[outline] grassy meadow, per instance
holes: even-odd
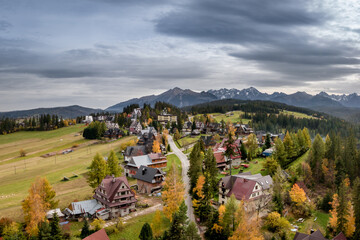
[[[64,208],[72,201],[86,199],[92,197],[92,190],[88,185],[86,181],[86,173],[93,157],[98,152],[104,155],[108,155],[111,149],[118,150],[121,144],[135,137],[128,137],[109,143],[98,143],[94,140],[84,140],[80,133],[84,129],[84,125],[77,125],[52,131],[40,132],[36,131],[32,132],[21,132],[5,135],[0,135],[0,217],[5,216],[18,221],[22,221],[21,201],[26,197],[29,188],[31,184],[37,176],[46,177],[53,186],[57,194],[56,198],[60,200],[59,207]],[[74,152],[64,155],[58,155],[46,158],[41,157],[41,155],[52,152],[60,152],[75,145],[79,145]],[[19,157],[19,149],[24,149],[27,153],[27,157]],[[69,178],[69,181],[61,181],[65,176]]]

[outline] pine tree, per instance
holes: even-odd
[[[84,221],[84,224],[82,228],[80,236],[82,240],[83,239],[90,235],[91,235],[90,227],[88,222],[86,218]]]
[[[108,174],[110,175],[114,175],[115,177],[119,177],[121,174],[121,169],[119,164],[119,160],[114,151],[112,149],[108,158],[107,163]]]
[[[240,149],[241,155],[241,159],[245,160],[247,157],[247,152],[246,148],[244,144],[241,144]]]
[[[236,215],[235,215],[238,208],[238,206],[236,202],[237,201],[234,195],[231,195],[225,206],[226,209],[225,212],[222,222],[222,227],[224,228],[226,232],[234,232],[237,226],[236,221]]]
[[[62,234],[59,223],[59,218],[55,212],[53,215],[53,218],[51,222],[50,221],[51,235],[53,240],[62,240]]]
[[[331,157],[333,157],[332,150],[332,141],[329,135],[327,135],[325,141],[325,158],[330,159],[335,159]]]
[[[106,161],[104,159],[99,153],[97,153],[94,158],[90,166],[90,168],[88,182],[91,187],[94,188],[98,187],[98,186],[106,176],[107,172],[108,172],[107,167]]]
[[[206,185],[209,186],[211,195],[212,196],[217,192],[218,188],[218,181],[216,176],[217,176],[218,171],[217,166],[216,159],[211,148],[210,149],[206,151],[205,155],[204,166],[204,173]]]
[[[46,220],[40,223],[38,229],[39,227],[38,238],[40,240],[50,240],[52,239],[51,230],[51,229],[47,221]]]
[[[323,159],[325,155],[325,146],[323,141],[320,135],[318,133],[315,138],[312,146],[310,151],[309,158],[309,164],[314,175],[317,180],[323,180],[322,167],[321,169]]]
[[[275,158],[279,163],[281,167],[285,167],[287,163],[287,154],[286,154],[284,145],[280,138],[277,138],[276,142],[275,143],[275,149],[274,156]]]
[[[307,128],[305,128],[301,131],[303,131],[304,138],[305,140],[305,144],[306,150],[310,148],[311,146],[311,138],[309,132]]]
[[[357,161],[357,145],[356,147],[357,142],[355,138],[353,133],[351,133],[349,137],[346,140],[344,152],[344,161],[345,169],[347,169],[348,174],[350,178],[350,180],[354,180],[359,173],[357,172],[358,166],[359,168]]]
[[[271,148],[271,145],[270,134],[267,134],[265,140],[265,146],[264,144],[265,148],[266,149]]]
[[[200,149],[200,143],[196,143],[189,157],[190,165],[187,173],[190,179],[190,193],[192,193],[192,189],[195,187],[199,176],[202,172],[202,155]]]
[[[354,180],[353,195],[354,214],[355,216],[355,228],[354,239],[360,239],[360,179],[358,178],[356,178],[355,182]]]
[[[145,223],[142,228],[139,236],[140,240],[151,240],[153,239],[153,235],[151,227],[148,223]]]
[[[187,224],[187,218],[186,211],[187,213],[187,208],[184,201],[183,201],[180,206],[178,211],[173,214],[173,218],[172,220],[170,229],[168,235],[169,233],[168,239],[171,240],[184,240],[186,235],[185,235]]]
[[[199,234],[198,235],[198,230],[196,225],[192,220],[189,225],[187,227],[185,232],[186,238],[186,240],[201,240],[201,238]]]
[[[299,146],[300,154],[302,154],[307,150],[305,140],[305,138],[302,130],[299,129],[296,135],[297,137],[297,141]]]

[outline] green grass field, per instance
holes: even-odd
[[[144,224],[147,223],[151,224],[155,215],[155,212],[149,214],[136,217],[131,219],[125,224],[124,228],[125,229],[119,232],[120,233],[110,235],[109,238],[112,240],[138,240],[141,229]],[[169,228],[170,226],[170,222],[162,213],[162,223],[160,231],[162,232]]]
[[[215,120],[220,123],[223,119],[225,122],[226,123],[230,121],[232,123],[239,123],[240,121],[240,115],[245,113],[241,111],[232,111],[233,115],[229,114],[215,113],[211,113],[208,115],[212,115]],[[243,124],[247,124],[250,120],[251,119],[241,119]]]
[[[290,111],[284,110],[281,112],[286,115],[292,115],[296,118],[300,118],[315,119],[319,119],[313,116],[302,113]]]
[[[69,203],[75,200],[83,200],[92,197],[92,190],[88,185],[86,181],[86,173],[91,162],[96,152],[106,155],[113,149],[117,151],[122,143],[135,137],[128,137],[106,144],[96,144],[79,146],[74,152],[64,155],[59,155],[47,158],[40,157],[42,154],[52,152],[56,149],[61,150],[80,142],[85,144],[97,142],[93,140],[84,140],[77,133],[83,129],[83,125],[78,125],[48,132],[20,132],[12,134],[0,136],[0,156],[15,154],[14,151],[18,151],[19,147],[27,146],[23,148],[33,152],[32,148],[39,150],[31,154],[24,158],[18,158],[2,161],[0,171],[0,216],[6,216],[17,221],[22,221],[21,201],[27,196],[28,189],[37,176],[47,177],[49,181],[53,186],[57,194],[56,198],[60,200],[60,208],[67,207]],[[64,176],[69,177],[70,181],[62,182]],[[79,177],[74,177],[75,173]],[[9,141],[12,146],[9,146]]]
[[[232,175],[237,174],[239,173],[240,169],[243,169],[243,172],[250,172],[254,175],[259,173],[263,175],[264,176],[268,174],[269,173],[265,170],[266,171],[261,171],[263,168],[264,170],[263,163],[265,160],[265,158],[254,158],[249,164],[249,168],[245,168],[241,167],[237,169],[232,168]],[[219,179],[226,176],[226,175],[219,173],[218,175],[218,179]],[[230,171],[228,170],[225,172],[229,173]]]
[[[167,166],[164,170],[166,172],[168,172],[171,168],[171,167],[174,163],[176,167],[178,170],[178,172],[181,176],[182,168],[182,167],[180,159],[174,154],[171,154],[167,156],[167,161],[168,159]]]
[[[189,136],[182,138],[177,141],[178,143],[179,144],[175,144],[180,148],[181,148],[192,144],[197,142],[200,138],[201,135],[197,135],[199,136]]]
[[[289,165],[288,168],[290,170],[293,172],[295,172],[298,167],[300,164],[308,159],[309,151],[306,152],[306,153],[301,156],[296,160]]]

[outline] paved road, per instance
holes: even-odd
[[[189,178],[187,174],[189,167],[189,161],[187,157],[175,144],[171,136],[169,134],[168,137],[168,142],[173,152],[177,155],[181,162],[182,166],[182,177],[185,187],[185,202],[187,206],[187,215],[190,221],[192,221],[196,223],[195,218],[193,211],[191,196],[188,194],[190,185]]]

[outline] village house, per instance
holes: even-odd
[[[132,156],[137,156],[145,155],[151,152],[148,152],[146,146],[144,145],[137,145],[135,146],[128,146],[124,152],[123,151],[124,161],[126,163],[128,163]]]
[[[63,213],[65,214],[66,218],[73,219],[84,218],[84,217],[88,218],[92,218],[95,217],[96,211],[97,211],[103,207],[102,204],[98,203],[97,200],[93,199],[92,200],[88,200],[77,202],[72,202],[69,206],[69,207],[65,209]]]
[[[141,122],[133,121],[130,126],[129,130],[130,134],[137,134],[141,132],[142,128],[141,124],[139,123]]]
[[[162,187],[162,184],[165,178],[165,174],[161,169],[148,167],[146,166],[140,166],[139,170],[137,172],[134,177],[137,181],[138,188],[138,192],[150,194],[156,192],[161,191]]]
[[[297,232],[296,233],[293,240],[328,240],[323,235],[320,230],[315,231],[313,230],[312,229],[310,234],[301,233]],[[333,240],[345,240],[347,239],[343,233],[341,231],[337,236],[332,239]]]
[[[251,212],[263,207],[267,205],[271,200],[271,193],[273,181],[270,175],[264,176],[257,174],[253,175],[249,172],[234,175],[225,177],[220,180],[219,187],[219,204],[226,204],[231,195],[234,195],[236,199],[240,201],[244,201],[244,204],[246,211]]]
[[[142,166],[147,166],[153,168],[165,168],[167,165],[167,161],[166,156],[163,155],[159,153],[152,153],[147,155],[137,156],[131,157],[131,158],[125,167],[125,172],[126,176],[133,177],[137,172],[141,165]]]
[[[106,130],[104,134],[105,139],[106,138],[113,139],[118,139],[124,136],[125,135],[123,131],[122,131],[118,128],[111,128],[107,130]]]
[[[107,234],[104,228],[100,230],[99,230],[85,238],[82,240],[110,240],[110,239]]]
[[[245,124],[240,124],[235,126],[235,134],[238,135],[248,135],[255,132],[253,130],[249,125]]]
[[[214,147],[216,144],[216,142],[213,136],[201,136],[200,138],[204,143],[205,148],[207,149],[211,147]]]
[[[131,190],[126,177],[123,176],[121,177],[106,176],[102,181],[95,191],[94,198],[97,202],[103,206],[102,209],[97,211],[96,216],[105,220],[124,216],[135,210],[135,204],[137,201],[135,197],[135,193]]]
[[[141,108],[135,108],[131,114],[131,121],[135,121],[140,118],[142,114],[141,113]]]
[[[158,115],[158,122],[160,122],[164,127],[169,121],[170,123],[170,124],[174,122],[177,122],[177,117],[178,116],[165,113],[160,114],[162,115]]]

